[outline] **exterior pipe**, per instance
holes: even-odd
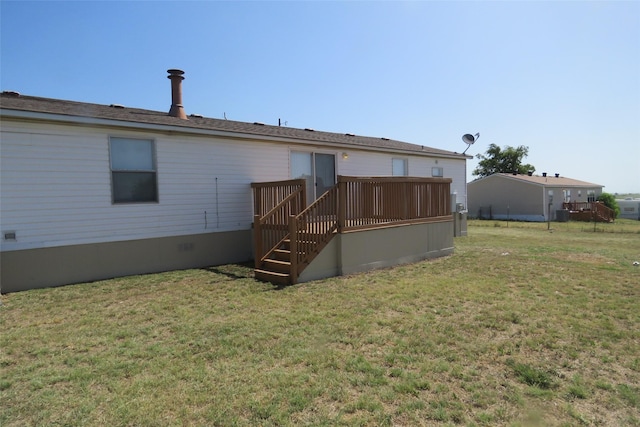
[[[182,102],[182,86],[181,84],[184,79],[184,71],[176,69],[171,69],[167,70],[169,74],[168,78],[171,80],[172,98],[172,102],[169,114],[171,116],[186,120],[188,120],[187,116],[184,110]]]

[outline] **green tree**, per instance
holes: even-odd
[[[604,192],[598,196],[597,201],[601,202],[606,206],[611,209],[615,211],[614,216],[616,219],[619,215],[620,211],[620,209],[615,199],[615,196],[609,193]]]
[[[507,146],[502,149],[494,144],[490,144],[485,154],[477,154],[476,156],[480,161],[472,173],[474,176],[485,177],[497,173],[517,173],[524,174],[535,171],[535,167],[529,164],[523,164],[522,161],[528,154],[528,147],[524,146],[515,147]]]

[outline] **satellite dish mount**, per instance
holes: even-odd
[[[472,145],[478,140],[480,136],[479,132],[474,135],[470,134],[464,134],[462,137],[463,142],[467,144],[467,148],[464,150],[462,154],[465,154],[468,149]]]

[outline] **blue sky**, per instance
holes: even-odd
[[[276,124],[280,118],[287,126],[386,137],[458,152],[465,150],[462,134],[480,132],[481,138],[466,153],[484,153],[490,144],[530,147],[525,162],[534,165],[537,173],[548,172],[604,185],[608,193],[640,192],[640,1],[487,1],[339,2],[100,1],[0,1],[0,88],[30,95],[168,111],[171,100],[167,68],[184,69],[183,97],[186,113],[243,121]],[[475,158],[468,163],[469,178],[477,162]]]

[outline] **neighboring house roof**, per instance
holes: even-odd
[[[536,185],[554,187],[586,187],[590,188],[599,187],[604,187],[603,185],[582,181],[565,177],[552,175],[543,176],[539,175],[532,175],[532,176],[520,174],[515,175],[507,173],[497,173],[486,177],[481,178],[471,183],[490,178],[495,179],[495,178],[502,179],[510,179]]]
[[[114,121],[151,126],[159,128],[164,127],[181,128],[184,132],[204,131],[243,134],[253,136],[329,144],[337,144],[347,147],[402,152],[448,158],[465,159],[472,157],[454,152],[389,139],[319,131],[236,121],[201,117],[192,115],[186,120],[170,116],[164,112],[125,107],[118,105],[104,105],[37,97],[26,96],[13,92],[3,92],[0,96],[0,104],[2,115],[7,117],[11,111],[13,116],[20,116],[15,112],[34,113],[43,113],[56,116],[57,120],[68,120],[74,122],[83,121],[82,118]]]

